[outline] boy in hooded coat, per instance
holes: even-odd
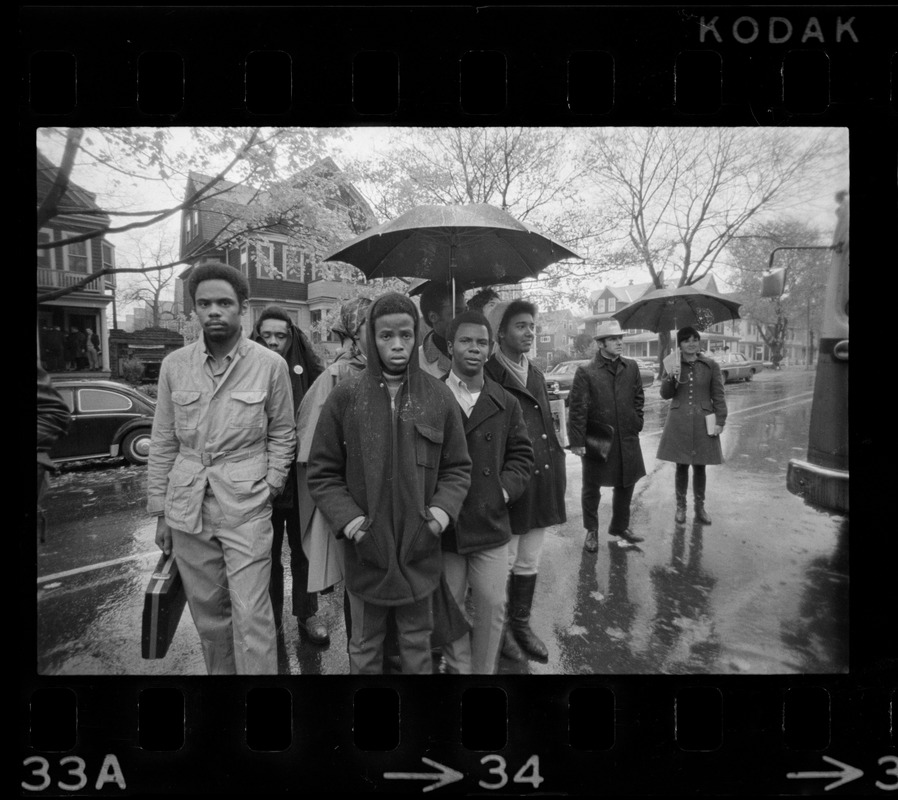
[[[419,323],[418,310],[406,296],[390,292],[374,301],[367,316],[369,355],[366,369],[336,386],[324,405],[313,439],[308,468],[308,484],[313,499],[344,546],[345,581],[352,613],[351,674],[380,674],[383,670],[383,644],[389,615],[393,614],[398,636],[403,674],[431,674],[432,595],[439,585],[442,568],[441,533],[458,514],[470,485],[470,465],[460,408],[448,386],[421,370],[415,350]]]

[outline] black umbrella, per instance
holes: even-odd
[[[699,289],[695,286],[688,285],[670,289],[658,289],[651,291],[611,316],[619,322],[622,328],[649,330],[655,332],[675,330],[688,325],[702,330],[717,322],[739,318],[739,309],[741,304],[712,291]]]
[[[487,203],[451,206],[425,205],[416,207],[394,219],[373,228],[327,254],[323,260],[344,262],[359,268],[368,278],[395,277],[420,277],[448,283],[461,290],[493,284],[512,283],[535,276],[548,265],[564,259],[581,257],[568,248],[520,222],[506,212]]]
[[[702,331],[714,323],[739,318],[739,309],[741,304],[709,290],[702,290],[690,284],[672,289],[655,289],[610,316],[618,320],[622,328],[649,330],[655,332],[676,330],[685,326],[691,326]],[[670,365],[679,363],[679,355],[675,345],[669,365],[665,358],[665,368],[670,372]]]

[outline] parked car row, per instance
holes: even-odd
[[[113,381],[84,379],[61,379],[54,381],[54,385],[67,404],[71,413],[71,420],[67,434],[58,440],[49,454],[54,461],[64,462],[89,458],[124,456],[131,464],[144,465],[148,460],[155,401],[137,389]]]
[[[570,391],[577,368],[589,364],[592,359],[582,359],[561,362],[545,374],[546,383],[548,392],[564,399],[568,405]],[[656,372],[651,368],[639,363],[640,376],[643,386],[652,385]],[[631,359],[639,362],[640,359]]]

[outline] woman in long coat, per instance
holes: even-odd
[[[720,435],[726,422],[727,410],[722,376],[718,363],[700,353],[700,333],[692,327],[684,327],[677,332],[677,341],[681,356],[680,364],[661,382],[660,393],[662,398],[672,400],[658,449],[657,458],[676,463],[675,491],[676,495],[676,523],[685,524],[689,466],[693,468],[693,488],[695,520],[703,524],[711,524],[711,520],[704,507],[706,484],[705,466],[723,463]],[[706,417],[714,414],[714,432],[710,432]]]

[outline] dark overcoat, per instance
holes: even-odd
[[[509,506],[509,511],[512,533],[516,535],[524,534],[533,529],[559,524],[566,522],[565,496],[566,486],[565,453],[556,435],[543,373],[531,363],[529,367],[526,388],[492,355],[484,367],[485,374],[497,382],[518,400],[533,448],[534,464],[530,480],[525,491],[517,501]]]
[[[470,484],[470,465],[460,408],[451,390],[440,380],[423,372],[413,352],[396,398],[391,400],[376,348],[372,346],[366,369],[336,385],[325,401],[312,440],[306,479],[313,500],[344,547],[345,584],[348,591],[377,606],[400,606],[423,600],[437,588],[442,570],[441,536],[433,533],[428,524],[434,518],[430,506],[441,508],[452,521],[457,518]],[[358,517],[365,517],[358,534],[352,541],[345,540],[344,527]],[[370,308],[367,323],[370,342],[375,342],[373,326],[380,297]]]
[[[287,323],[291,338],[290,344],[283,356],[289,368],[294,410],[295,416],[306,392],[322,372],[324,368],[307,337],[294,323]],[[281,494],[274,498],[272,504],[275,509],[293,508],[295,504],[296,468],[294,463]],[[253,330],[253,340],[265,347],[268,346],[260,334],[261,322],[257,322]]]
[[[488,376],[484,376],[484,386],[469,416],[464,421],[468,452],[472,462],[472,482],[456,523],[443,532],[443,550],[464,555],[500,546],[511,539],[511,527],[507,505],[502,489],[508,493],[508,503],[514,503],[526,490],[533,464],[533,451],[519,403],[511,394]]]
[[[569,447],[585,446],[586,434],[590,424],[603,423],[614,428],[614,433],[611,448],[606,461],[597,466],[598,486],[631,486],[646,474],[639,438],[643,426],[644,392],[638,365],[635,361],[622,357],[611,361],[598,353],[590,363],[577,369],[569,396],[568,427]]]
[[[656,458],[677,463],[709,465],[721,464],[723,460],[719,436],[713,437],[707,434],[705,416],[714,413],[717,425],[724,426],[727,415],[724,387],[720,368],[716,361],[700,354],[692,365],[682,360],[679,379],[670,377],[664,379],[660,388],[661,397],[671,401]]]

